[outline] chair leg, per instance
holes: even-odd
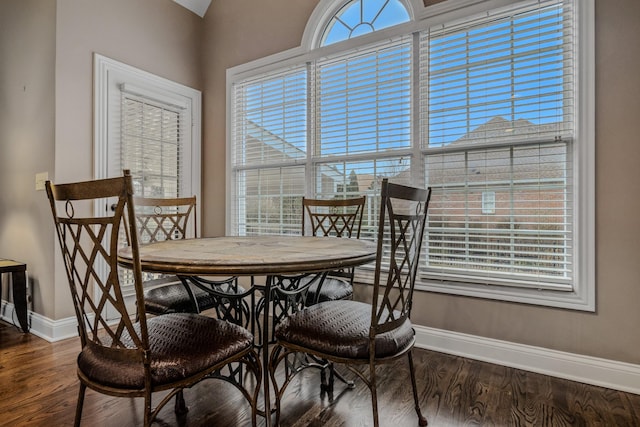
[[[178,415],[183,415],[187,413],[188,412],[188,408],[185,401],[183,393],[183,392],[182,388],[175,396],[175,403],[174,412]]]
[[[407,352],[409,364],[410,372],[412,384],[413,394],[415,407],[419,422],[419,426],[427,426],[428,422],[426,418],[422,415],[419,403],[416,380],[415,377],[415,373],[412,355],[412,351]]]
[[[321,381],[321,393],[325,393],[331,391],[333,390],[329,390],[329,384],[327,383],[326,374],[326,368],[322,368],[320,371]]]
[[[254,427],[258,425],[257,422],[258,400],[261,388],[262,372],[260,367],[260,363],[258,355],[254,354],[248,357],[247,366],[250,368],[246,371],[252,371],[255,377],[255,386],[251,402],[251,414],[252,426]]]
[[[80,383],[80,385],[76,410],[74,425],[75,427],[79,427],[82,415],[83,405],[86,388],[86,384]]]
[[[334,377],[345,384],[347,389],[354,389],[355,385],[354,381],[346,379],[339,371],[335,369],[335,365],[331,362],[325,360],[326,366],[320,370],[321,378],[321,392],[332,394],[334,389]],[[329,376],[330,380],[327,382],[327,377],[326,373],[327,369],[329,372]]]
[[[148,388],[146,389],[144,396],[144,417],[143,424],[145,427],[149,427],[151,424],[151,415],[152,411],[151,406],[151,393]]]
[[[377,398],[377,389],[375,369],[375,364],[371,361],[369,365],[370,369],[370,390],[372,399],[373,419],[374,423],[374,427],[379,427],[378,411]]]
[[[281,399],[287,384],[286,381],[288,376],[285,372],[285,381],[279,390],[276,375],[276,371],[279,364],[278,357],[283,348],[277,344],[276,344],[271,351],[268,364],[269,365],[263,369],[268,369],[271,381],[274,389],[275,405],[274,411],[275,413],[275,422],[271,425],[278,426],[280,421],[281,407]],[[265,409],[265,418],[271,418],[272,414],[270,413],[266,413],[266,406]],[[285,360],[285,371],[287,369]]]
[[[327,362],[330,363],[326,367],[321,369],[321,393],[323,392],[327,394],[329,399],[332,401],[333,399],[334,381],[334,377],[335,371],[331,362]],[[329,379],[327,382],[325,372],[328,368],[329,372]]]

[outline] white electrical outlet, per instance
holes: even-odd
[[[48,172],[44,172],[40,173],[37,173],[35,177],[35,189],[38,190],[44,190],[45,188],[45,183],[48,179]]]

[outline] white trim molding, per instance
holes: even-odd
[[[599,358],[488,338],[422,326],[414,325],[416,336],[416,347],[528,371],[588,384],[622,391],[640,395],[640,365]]]

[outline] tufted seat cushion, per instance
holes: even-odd
[[[151,369],[152,387],[187,378],[215,365],[253,345],[253,337],[251,333],[240,326],[213,318],[191,313],[173,313],[150,318],[147,321],[151,359]],[[78,369],[91,380],[102,384],[120,388],[140,389],[144,387],[144,372],[142,363],[124,360],[121,352],[116,352],[108,348],[88,344],[78,356]],[[123,341],[130,349],[135,347],[130,336],[124,336]]]
[[[347,280],[339,278],[327,277],[324,281],[320,290],[318,302],[332,301],[352,298],[353,291],[352,287]],[[315,303],[315,300],[318,289],[318,283],[314,283],[308,288],[306,304],[311,305]]]
[[[371,304],[348,300],[341,300],[321,303],[307,307],[285,319],[276,327],[275,335],[278,340],[299,346],[328,355],[345,358],[368,359],[369,355],[369,332],[371,320]],[[412,345],[414,341],[414,333],[411,322],[407,319],[400,327],[375,337],[375,347],[376,357],[385,357],[394,355]]]

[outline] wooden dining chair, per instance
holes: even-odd
[[[80,425],[86,388],[112,396],[144,398],[144,425],[149,426],[167,402],[184,388],[188,388],[208,377],[226,379],[238,387],[251,406],[252,423],[256,426],[257,404],[262,370],[254,348],[252,334],[243,327],[221,320],[192,313],[172,313],[146,318],[141,267],[138,249],[138,232],[135,226],[132,181],[130,174],[126,169],[123,177],[57,185],[47,181],[46,188],[65,267],[77,320],[81,347],[77,360],[77,373],[80,385],[74,425]],[[120,232],[127,232],[133,255],[134,302],[127,302],[122,288],[118,270],[117,253],[121,239]],[[230,364],[244,366],[256,377],[251,382],[255,388],[243,386],[225,373]],[[102,217],[91,215],[95,201],[114,206],[110,216]],[[169,390],[156,405],[152,407],[152,393]]]
[[[366,196],[356,198],[342,199],[318,199],[302,198],[303,209],[302,222],[302,235],[343,237],[348,238],[359,238],[365,204]],[[330,272],[322,282],[318,281],[311,285],[307,291],[306,304],[310,305],[320,302],[347,299],[351,299],[353,295],[353,282],[354,268]]]
[[[173,275],[145,274],[145,307],[147,314],[157,315],[178,312],[193,312],[198,313],[215,307],[218,318],[229,320],[227,315],[229,302],[225,299],[224,294],[236,295],[245,292],[238,284],[237,276],[221,280],[210,280],[202,278],[197,279],[198,286],[192,281],[188,283]],[[156,198],[134,196],[135,217],[140,237],[140,243],[145,244],[169,240],[184,239],[188,237],[197,238],[196,197]]]
[[[420,409],[412,355],[415,339],[410,317],[415,281],[418,269],[427,211],[431,190],[410,187],[389,183],[386,179],[382,182],[377,251],[372,299],[369,303],[350,300],[328,301],[309,306],[281,321],[275,331],[276,343],[271,353],[268,369],[275,389],[276,401],[276,426],[279,421],[282,398],[286,388],[295,375],[308,366],[300,355],[311,355],[317,358],[346,365],[348,369],[361,378],[371,391],[374,427],[379,425],[378,417],[377,394],[379,386],[376,380],[376,366],[407,356],[414,401],[419,425],[424,426],[428,424]],[[284,381],[279,386],[275,371],[284,360],[286,368]],[[368,369],[357,369],[366,364]]]

